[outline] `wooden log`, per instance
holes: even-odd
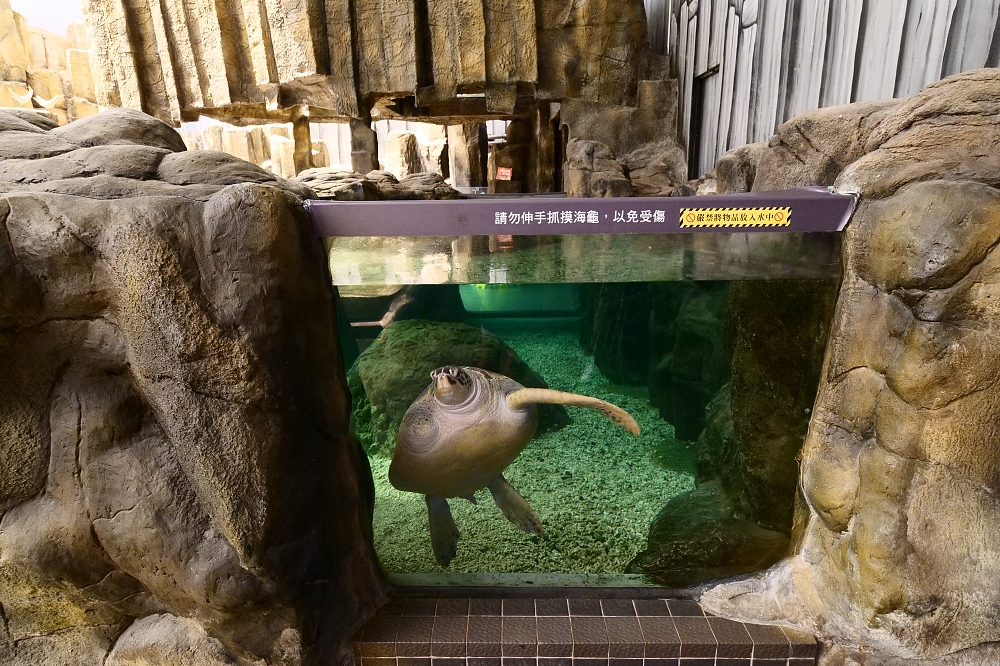
[[[329,86],[337,102],[334,112],[345,117],[357,118],[361,115],[355,71],[354,52],[352,42],[355,33],[353,27],[351,9],[352,0],[325,0],[327,39],[329,54]]]
[[[136,33],[144,38],[144,56],[139,60],[143,69],[142,79],[146,82],[147,107],[154,110],[146,111],[172,124],[179,124],[181,120],[180,103],[173,64],[169,56],[169,36],[167,30],[167,18],[163,12],[161,3],[154,1],[140,0],[134,3],[137,11],[133,14]]]
[[[116,82],[121,106],[142,110],[142,99],[139,76],[140,72],[128,31],[128,19],[122,0],[103,0],[104,15],[107,22],[109,55]]]
[[[486,27],[482,0],[427,0],[429,29],[431,38],[431,65],[434,84],[432,90],[422,94],[417,104],[423,106],[427,102],[443,101],[454,97],[460,89],[482,88],[486,81],[485,51]]]
[[[712,14],[713,0],[697,0],[691,4],[692,15],[697,16],[698,28],[696,40],[694,71],[696,77],[709,69],[709,51],[711,40]]]
[[[92,49],[93,58],[92,74],[98,103],[104,106],[121,106],[121,98],[113,64],[112,46],[108,29],[109,23],[104,4],[102,0],[84,0],[83,8],[87,16],[91,17],[88,23],[89,34],[93,44]]]
[[[695,54],[698,25],[698,17],[689,15],[689,4],[682,5],[680,25],[679,30],[683,36],[683,51],[680,51],[680,56],[683,66],[682,81],[684,85],[682,91],[682,125],[681,132],[683,145],[690,150],[690,137],[692,102],[692,93],[694,80]]]
[[[287,82],[299,77],[318,73],[318,64],[313,46],[314,40],[309,18],[309,5],[307,0],[264,0],[272,44],[272,53],[280,82]]]
[[[182,5],[186,15],[191,38],[191,45],[194,55],[202,92],[203,103],[206,108],[223,106],[231,102],[221,31],[214,0],[174,0]]]
[[[278,82],[278,76],[276,64],[273,60],[273,46],[267,16],[267,11],[262,0],[241,0],[241,6],[249,59],[250,74],[255,85],[259,86]]]
[[[537,82],[538,71],[534,0],[491,0],[484,3],[486,71],[486,80],[488,84],[510,84],[520,82]]]

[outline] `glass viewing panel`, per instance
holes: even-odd
[[[706,425],[730,397],[733,320],[742,311],[733,303],[742,283],[753,280],[803,281],[834,294],[840,270],[838,234],[813,231],[770,233],[739,231],[688,233],[609,233],[362,236],[325,237],[332,275],[351,329],[345,352],[349,362],[360,352],[347,375],[353,399],[352,425],[368,455],[375,484],[374,538],[381,565],[400,584],[643,584],[649,580],[631,573],[630,563],[646,546],[651,523],[671,499],[694,488]],[[533,437],[504,422],[489,422],[489,407],[472,407],[450,421],[431,407],[418,418],[404,416],[432,380],[431,371],[449,366],[486,368],[523,384],[592,397],[620,407],[633,417],[641,432],[636,436],[594,407],[539,403]],[[457,459],[480,444],[521,437],[528,442],[510,464],[481,462],[487,476],[497,471],[526,500],[541,526],[498,486],[465,478],[473,473]],[[459,535],[456,548],[438,499],[413,490],[432,475],[457,478],[449,490],[478,485],[476,491],[446,499]],[[434,382],[448,391],[479,380],[438,375]],[[419,461],[443,439],[452,442],[458,452],[431,455],[430,468]],[[394,450],[405,439],[418,453],[393,462]],[[463,427],[483,421],[487,426],[469,434],[454,436],[455,422]],[[432,421],[435,435],[422,440]],[[483,391],[517,390],[494,386]]]

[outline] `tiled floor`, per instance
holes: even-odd
[[[367,623],[354,643],[360,666],[815,666],[817,644],[812,636],[777,627],[745,624],[707,615],[694,601],[669,599],[529,598],[394,598]]]

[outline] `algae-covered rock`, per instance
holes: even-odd
[[[781,531],[762,528],[747,517],[743,509],[727,490],[724,474],[738,474],[742,463],[738,442],[734,431],[731,392],[728,384],[721,388],[706,408],[706,424],[698,439],[697,488],[671,499],[651,522],[646,548],[629,563],[627,571],[655,576],[665,584],[676,587],[688,587],[716,578],[753,572],[766,567],[788,553],[789,535]]]
[[[676,438],[688,441],[696,440],[704,429],[706,405],[729,378],[729,357],[723,341],[728,291],[728,282],[700,281],[687,282],[656,283],[651,285],[650,344],[650,363],[648,381],[651,403],[659,409],[661,417],[674,425]]]
[[[461,365],[478,367],[505,375],[527,387],[549,388],[543,378],[536,373],[509,347],[489,331],[464,324],[414,320],[398,320],[389,325],[358,359],[347,375],[354,402],[353,412],[355,431],[367,450],[379,449],[394,442],[398,425],[409,406],[430,383],[429,375],[432,370],[447,365]],[[555,429],[570,423],[565,408],[557,405],[539,405],[540,429]]]
[[[593,354],[596,365],[614,383],[629,385],[644,385],[649,373],[649,345],[650,283],[603,283],[585,286],[581,291],[581,315],[580,332],[581,344],[585,350]]]
[[[647,548],[628,565],[626,572],[653,575],[666,585],[673,587],[686,587],[713,579],[760,570],[787,553],[789,542],[787,534],[762,528],[751,521],[737,516],[733,504],[719,482],[712,481],[676,497],[664,507],[652,522]]]

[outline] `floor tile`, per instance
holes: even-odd
[[[541,616],[564,616],[568,615],[568,600],[564,598],[543,598],[545,599],[535,599],[536,615]]]
[[[632,600],[628,599],[602,599],[601,604],[604,616],[634,616],[636,613]]]
[[[594,617],[582,616],[580,617],[572,617],[571,622],[574,645],[574,657],[591,658],[607,658],[609,653],[607,632],[604,617]]]
[[[502,604],[503,600],[499,598],[479,598],[470,600],[470,615],[493,615],[498,616],[502,615]]]
[[[707,618],[718,644],[717,649],[717,658],[751,658],[753,654],[753,641],[742,623],[716,617]]]
[[[467,666],[502,666],[501,659],[499,656],[493,657],[473,657],[471,656],[467,658]],[[398,666],[404,666],[402,663]]]
[[[637,617],[644,638],[646,659],[675,658],[680,657],[680,639],[676,629],[673,618],[664,616]]]
[[[431,666],[431,657],[399,657],[397,660],[399,666]]]
[[[417,598],[408,598],[404,600],[402,615],[407,616],[434,616],[437,602],[436,599]]]
[[[568,657],[560,658],[549,658],[540,656],[538,659],[538,666],[573,666],[573,659]]]
[[[779,627],[766,625],[744,624],[754,642],[754,651],[753,656],[755,660],[762,659],[788,659],[790,651],[788,640],[785,635]]]
[[[517,598],[512,599],[503,599],[503,616],[526,616],[535,617],[535,605],[533,599]]]
[[[393,658],[366,657],[362,657],[361,666],[397,666],[397,660]]]
[[[780,628],[788,640],[790,645],[790,657],[798,657],[815,659],[818,655],[819,646],[814,636],[807,633],[784,627]]]
[[[703,617],[674,617],[673,620],[681,642],[681,657],[714,658],[716,654],[716,641],[707,619]]]
[[[609,645],[609,657],[614,658],[644,658],[644,642],[638,619],[634,616],[615,616],[605,618]]]
[[[567,601],[569,602],[570,615],[577,616],[603,616],[600,600],[591,598],[571,598]]]
[[[469,615],[470,600],[461,598],[444,598],[437,600],[436,611],[436,616],[455,615]]]
[[[704,616],[702,609],[697,603],[691,600],[681,600],[671,599],[666,601],[672,616],[683,617],[687,616],[700,617]]]
[[[573,641],[571,625],[569,617],[555,616],[543,616],[537,618],[538,657],[573,657]]]
[[[503,657],[516,657],[521,658],[537,656],[537,638],[536,619],[532,617],[505,617],[502,621],[502,629],[501,648]]]
[[[660,616],[669,615],[669,609],[665,600],[659,599],[637,599],[632,602],[639,616]]]

